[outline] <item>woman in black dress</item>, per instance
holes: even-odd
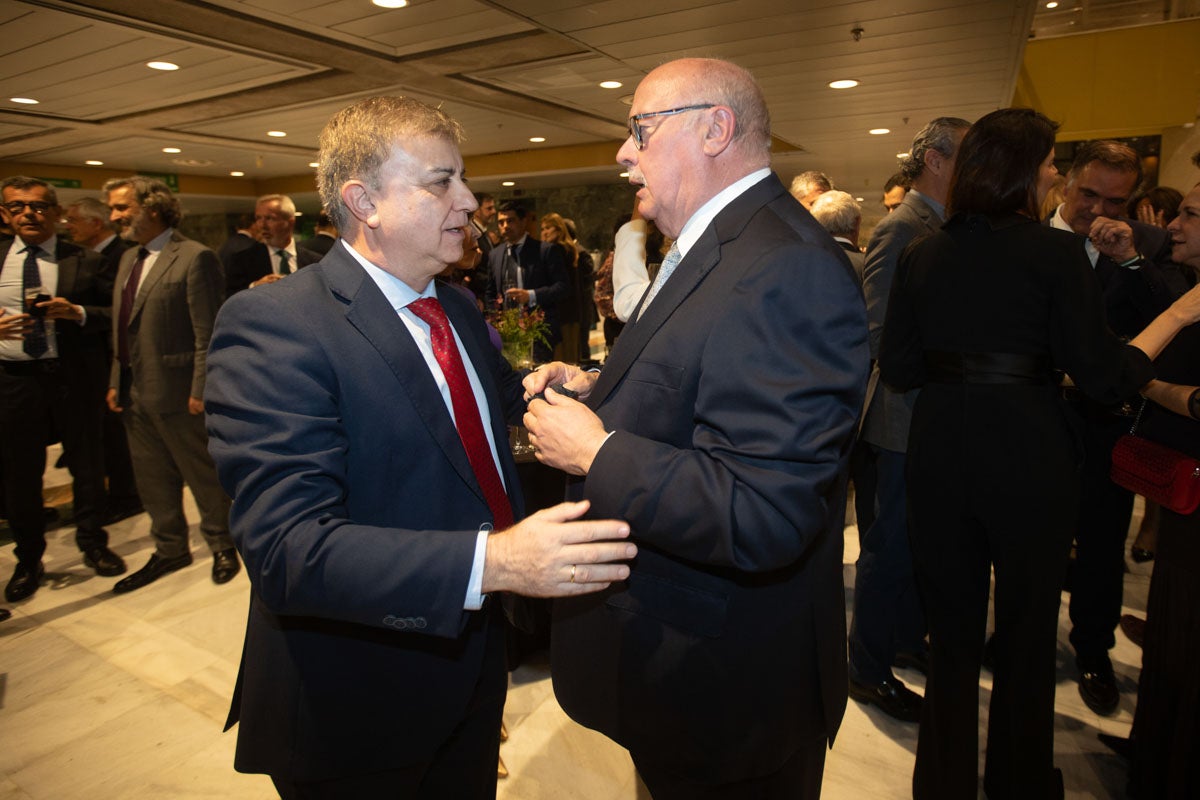
[[[1138,799],[1200,797],[1200,648],[1200,509],[1186,516],[1162,508],[1156,557],[1148,600],[1143,659],[1133,731],[1132,792]],[[1181,331],[1154,362],[1159,379],[1144,391],[1149,400],[1138,434],[1200,459],[1200,325],[1194,324]],[[1200,271],[1200,184],[1183,199],[1178,216],[1167,226],[1173,241],[1172,260]]]
[[[1079,445],[1053,376],[1056,369],[1067,371],[1078,387],[1098,401],[1111,404],[1133,395],[1155,376],[1149,359],[1135,341],[1124,345],[1105,326],[1099,287],[1079,236],[1038,224],[1037,208],[1057,173],[1053,165],[1054,123],[1030,109],[1004,109],[985,116],[970,129],[959,148],[944,230],[911,246],[899,263],[885,322],[880,358],[882,379],[899,392],[922,386],[914,408],[907,458],[910,528],[917,579],[929,621],[931,661],[919,734],[913,789],[915,798],[965,798],[977,795],[978,683],[987,617],[990,572],[995,572],[995,661],[984,784],[988,798],[1061,798],[1063,776],[1053,766],[1053,726],[1058,609],[1078,501]]]

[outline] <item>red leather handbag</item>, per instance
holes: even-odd
[[[1178,514],[1189,515],[1200,506],[1200,459],[1193,458],[1163,445],[1135,435],[1135,430],[1142,414],[1140,410],[1130,433],[1119,437],[1112,451],[1111,479],[1119,485],[1145,497]]]

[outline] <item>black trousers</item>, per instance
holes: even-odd
[[[105,498],[101,422],[102,408],[97,387],[81,372],[72,372],[57,359],[32,362],[0,362],[0,474],[4,475],[5,508],[14,537],[18,562],[32,567],[39,562],[45,551],[45,519],[43,513],[42,481],[46,460],[46,447],[58,436],[62,441],[65,457],[73,478],[76,542],[81,550],[107,544],[107,534],[102,527],[106,502]]]
[[[1083,432],[1085,451],[1078,522],[1075,530],[1076,558],[1071,570],[1069,611],[1072,622],[1070,640],[1079,658],[1088,661],[1104,658],[1115,643],[1115,630],[1119,622],[1123,595],[1124,549],[1132,514],[1133,494],[1114,483],[1110,477],[1112,447],[1118,438],[1129,430],[1132,420],[1125,417],[1105,415],[1085,418]]]
[[[654,800],[816,800],[820,797],[827,743],[826,738],[822,738],[797,750],[781,768],[772,774],[733,783],[715,784],[702,783],[662,768],[635,753],[631,754],[638,772]]]

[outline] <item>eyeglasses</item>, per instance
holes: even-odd
[[[49,210],[55,207],[54,204],[43,202],[28,202],[15,201],[2,204],[3,208],[10,214],[14,216],[20,215],[27,208],[36,215],[41,216],[45,215]]]
[[[717,104],[696,104],[662,111],[648,112],[631,116],[628,120],[628,128],[637,150],[642,151],[645,146],[646,136],[641,122],[649,118],[674,115],[690,111],[713,108]]]

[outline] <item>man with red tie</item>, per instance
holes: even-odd
[[[500,723],[506,685],[500,606],[490,595],[502,591],[545,597],[598,591],[628,576],[628,525],[614,520],[576,521],[588,504],[562,504],[522,520],[522,498],[505,428],[524,412],[520,380],[490,343],[486,327],[474,304],[454,291],[442,291],[432,278],[461,256],[463,229],[476,203],[464,180],[459,125],[442,112],[406,97],[365,98],[335,115],[321,135],[319,184],[322,200],[342,236],[324,259],[287,279],[230,298],[219,313],[209,356],[206,400],[210,445],[222,483],[234,500],[230,526],[254,587],[245,648],[229,721],[241,721],[235,768],[270,775],[283,798],[494,798]]]

